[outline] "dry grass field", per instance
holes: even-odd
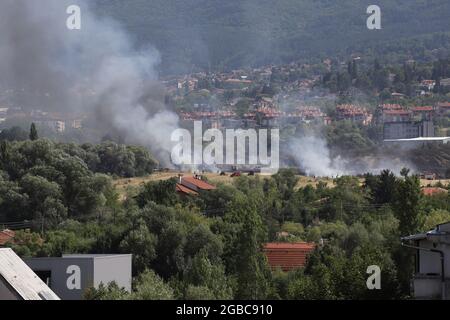
[[[131,178],[118,179],[114,181],[114,185],[119,194],[121,199],[124,200],[127,194],[129,195],[136,194],[141,186],[148,182],[167,180],[171,178],[176,178],[181,174],[185,176],[191,175],[191,173],[171,171],[169,172],[158,172],[145,177]],[[297,176],[298,178],[297,188],[301,188],[310,185],[316,187],[319,182],[323,182],[327,184],[328,187],[333,187],[335,184],[332,178],[316,178],[304,176]],[[225,177],[217,173],[205,173],[204,176],[213,184],[232,184],[235,178],[232,178],[229,173]],[[450,180],[429,180],[421,179],[421,187],[434,186],[440,182],[444,185],[448,187]],[[266,175],[256,175],[262,178],[271,177]],[[360,179],[361,185],[364,179]]]
[[[158,172],[145,177],[118,179],[114,180],[114,185],[123,200],[127,194],[135,194],[141,186],[149,182],[167,180],[171,178],[177,178],[181,174],[185,176],[191,175],[191,173],[186,173],[172,171],[168,172]],[[321,181],[326,183],[330,187],[334,185],[332,178],[315,178],[303,176],[297,176],[298,178],[297,188],[305,187],[307,185],[316,186]],[[217,173],[205,173],[204,176],[213,184],[232,184],[235,178],[231,177],[229,172],[225,177]],[[267,175],[257,175],[261,178],[271,177]]]

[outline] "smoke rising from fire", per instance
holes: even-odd
[[[340,157],[333,160],[325,140],[312,136],[305,136],[295,139],[293,139],[289,146],[289,152],[294,158],[297,166],[298,166],[308,175],[327,177],[342,175],[346,173],[344,169],[345,166]]]
[[[95,16],[90,9],[89,1],[81,0],[1,0],[0,5],[0,89],[14,91],[9,100],[15,105],[31,109],[39,109],[70,113],[89,112],[96,115],[97,128],[107,133],[114,130],[124,136],[127,142],[140,144],[151,147],[157,156],[168,158],[170,147],[170,133],[178,127],[178,116],[167,110],[164,104],[164,91],[157,81],[157,73],[155,69],[160,60],[158,52],[152,48],[136,51],[130,38],[117,23],[107,18]],[[82,30],[67,30],[66,25],[66,8],[72,4],[80,5],[82,12]]]
[[[395,175],[400,175],[400,171],[404,168],[409,168],[412,172],[416,171],[415,165],[402,156],[402,151],[400,150],[397,155],[392,154],[388,155],[386,150],[381,149],[375,150],[370,154],[361,157],[349,156],[342,150],[335,156],[324,138],[316,135],[309,134],[301,137],[294,137],[290,139],[288,149],[288,154],[294,159],[295,165],[299,167],[306,175],[322,177],[333,177],[347,175],[359,175],[367,173],[378,174],[383,170],[388,169],[392,171]]]

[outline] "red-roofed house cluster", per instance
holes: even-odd
[[[377,111],[377,115],[379,122],[383,123],[388,122],[404,122],[409,121],[418,116],[422,119],[430,120],[434,116],[442,116],[449,115],[450,107],[450,102],[442,102],[436,104],[433,106],[430,105],[426,106],[414,106],[407,108],[397,104],[384,104],[380,105]]]
[[[349,120],[356,123],[360,123],[364,125],[370,125],[372,121],[373,116],[366,108],[355,105],[347,104],[342,105],[338,105],[336,108],[337,116],[337,120]]]
[[[303,106],[297,107],[294,111],[290,112],[282,111],[272,105],[266,104],[259,104],[254,110],[246,113],[241,117],[231,110],[219,111],[208,111],[186,112],[181,112],[180,116],[183,121],[203,121],[203,125],[215,128],[227,127],[230,123],[243,121],[247,125],[243,127],[254,127],[258,126],[257,120],[259,119],[259,125],[266,126],[273,126],[285,123],[289,123],[315,121],[325,124],[329,124],[332,120],[324,114],[318,107],[310,106]]]
[[[371,124],[375,119],[376,123],[387,126],[385,138],[394,139],[423,136],[434,136],[432,121],[435,116],[450,116],[450,102],[444,102],[423,106],[403,106],[399,104],[380,104],[374,114],[362,106],[351,104],[336,105],[336,114],[334,118],[328,117],[318,106],[299,106],[291,111],[282,111],[272,99],[262,99],[253,105],[249,111],[240,116],[232,107],[219,111],[208,111],[180,112],[180,118],[185,121],[202,121],[204,128],[243,128],[276,127],[288,124],[295,125],[303,122],[307,123],[312,122],[328,125],[333,121],[340,121],[345,120],[367,126]],[[416,126],[421,126],[424,122],[426,129],[417,130]],[[406,135],[401,132],[414,132]]]
[[[180,115],[183,120],[201,120],[211,118],[233,118],[237,116],[237,115],[234,111],[226,110],[224,111],[215,111],[209,112],[205,111],[191,112],[181,112]]]
[[[411,117],[411,112],[400,105],[396,104],[383,104],[379,106],[377,113],[378,118],[380,123],[391,122],[398,122],[409,121]]]

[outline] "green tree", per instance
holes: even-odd
[[[162,181],[154,182],[150,182],[145,185],[140,193],[136,197],[137,202],[140,207],[143,207],[150,202],[152,202],[163,205],[170,206],[175,204],[180,201],[176,192],[176,187],[177,181],[175,177],[171,179]]]
[[[392,204],[394,200],[396,193],[396,186],[397,180],[395,176],[391,171],[387,170],[383,170],[379,176],[377,177],[375,185],[373,185],[371,189],[372,193],[373,201],[376,204]]]
[[[170,300],[174,299],[174,295],[173,291],[168,284],[165,283],[154,271],[150,270],[146,270],[138,276],[139,277],[135,280],[134,291],[131,296],[131,300]]]
[[[1,130],[0,135],[0,140],[15,141],[23,141],[28,139],[29,137],[29,132],[28,132],[20,127],[16,126],[13,127],[8,129]]]
[[[118,286],[116,282],[112,282],[105,286],[102,282],[97,288],[93,287],[87,289],[84,295],[84,300],[98,300],[96,301],[105,300],[125,300],[129,299],[130,295],[125,289]]]
[[[450,221],[450,212],[446,210],[438,209],[434,209],[429,213],[427,214],[424,220],[424,225],[423,229],[426,230],[431,230],[433,229],[439,224],[445,223]]]
[[[32,123],[30,128],[30,132],[29,137],[31,141],[34,141],[39,139],[38,134],[35,123]]]
[[[420,181],[418,177],[409,175],[409,170],[403,169],[401,173],[403,178],[397,180],[396,194],[394,204],[394,212],[399,222],[399,232],[401,236],[405,236],[414,234],[418,232],[423,223],[421,212],[419,205],[421,196]],[[398,278],[400,282],[402,293],[409,294],[410,281],[413,273],[414,262],[413,259],[413,252],[401,247],[397,247],[395,255],[398,271]]]
[[[62,191],[60,187],[57,183],[49,181],[43,177],[26,174],[20,181],[20,186],[24,193],[28,195],[28,206],[27,215],[23,218],[32,220],[30,219],[41,220],[41,228],[54,225],[62,221],[67,215],[67,209],[64,205],[62,199]]]
[[[399,230],[402,235],[410,235],[416,233],[422,225],[423,219],[420,208],[421,190],[419,177],[414,175],[413,176],[409,175],[409,170],[404,169],[402,172],[402,179],[397,179],[397,185],[395,194],[394,209],[396,216],[399,220]]]
[[[121,252],[133,254],[133,271],[136,275],[143,271],[149,267],[151,262],[156,258],[156,248],[157,240],[156,236],[150,233],[146,225],[142,222],[134,229],[130,230],[128,234],[124,238],[120,244],[120,248]]]
[[[231,222],[239,222],[240,229],[232,246],[234,247],[231,251],[233,256],[238,286],[237,284],[236,298],[241,299],[264,299],[268,294],[270,287],[270,273],[266,258],[262,252],[262,246],[265,236],[261,218],[257,212],[255,204],[255,200],[248,199],[239,196],[231,206],[231,209],[226,218]]]
[[[202,298],[224,300],[233,299],[233,291],[230,285],[230,282],[226,275],[224,266],[219,262],[214,264],[208,259],[207,255],[201,252],[195,256],[187,270],[183,279],[188,285],[185,294],[185,299],[204,299]]]

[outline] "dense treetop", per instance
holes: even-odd
[[[153,45],[162,52],[163,70],[172,73],[189,73],[193,66],[201,67],[207,69],[233,68],[279,62],[302,58],[319,58],[327,54],[347,53],[349,49],[369,52],[373,51],[390,55],[394,52],[398,54],[425,55],[423,43],[427,43],[426,48],[438,49],[448,47],[448,41],[442,42],[439,33],[448,32],[448,21],[450,17],[450,4],[447,0],[424,1],[415,0],[377,1],[382,11],[382,30],[371,31],[366,28],[367,7],[374,3],[364,0],[344,0],[340,1],[320,0],[316,1],[302,0],[233,0],[229,1],[215,0],[156,0],[152,1],[138,0],[131,2],[124,0],[96,0],[94,6],[98,12],[116,19],[128,29],[139,45]]]

